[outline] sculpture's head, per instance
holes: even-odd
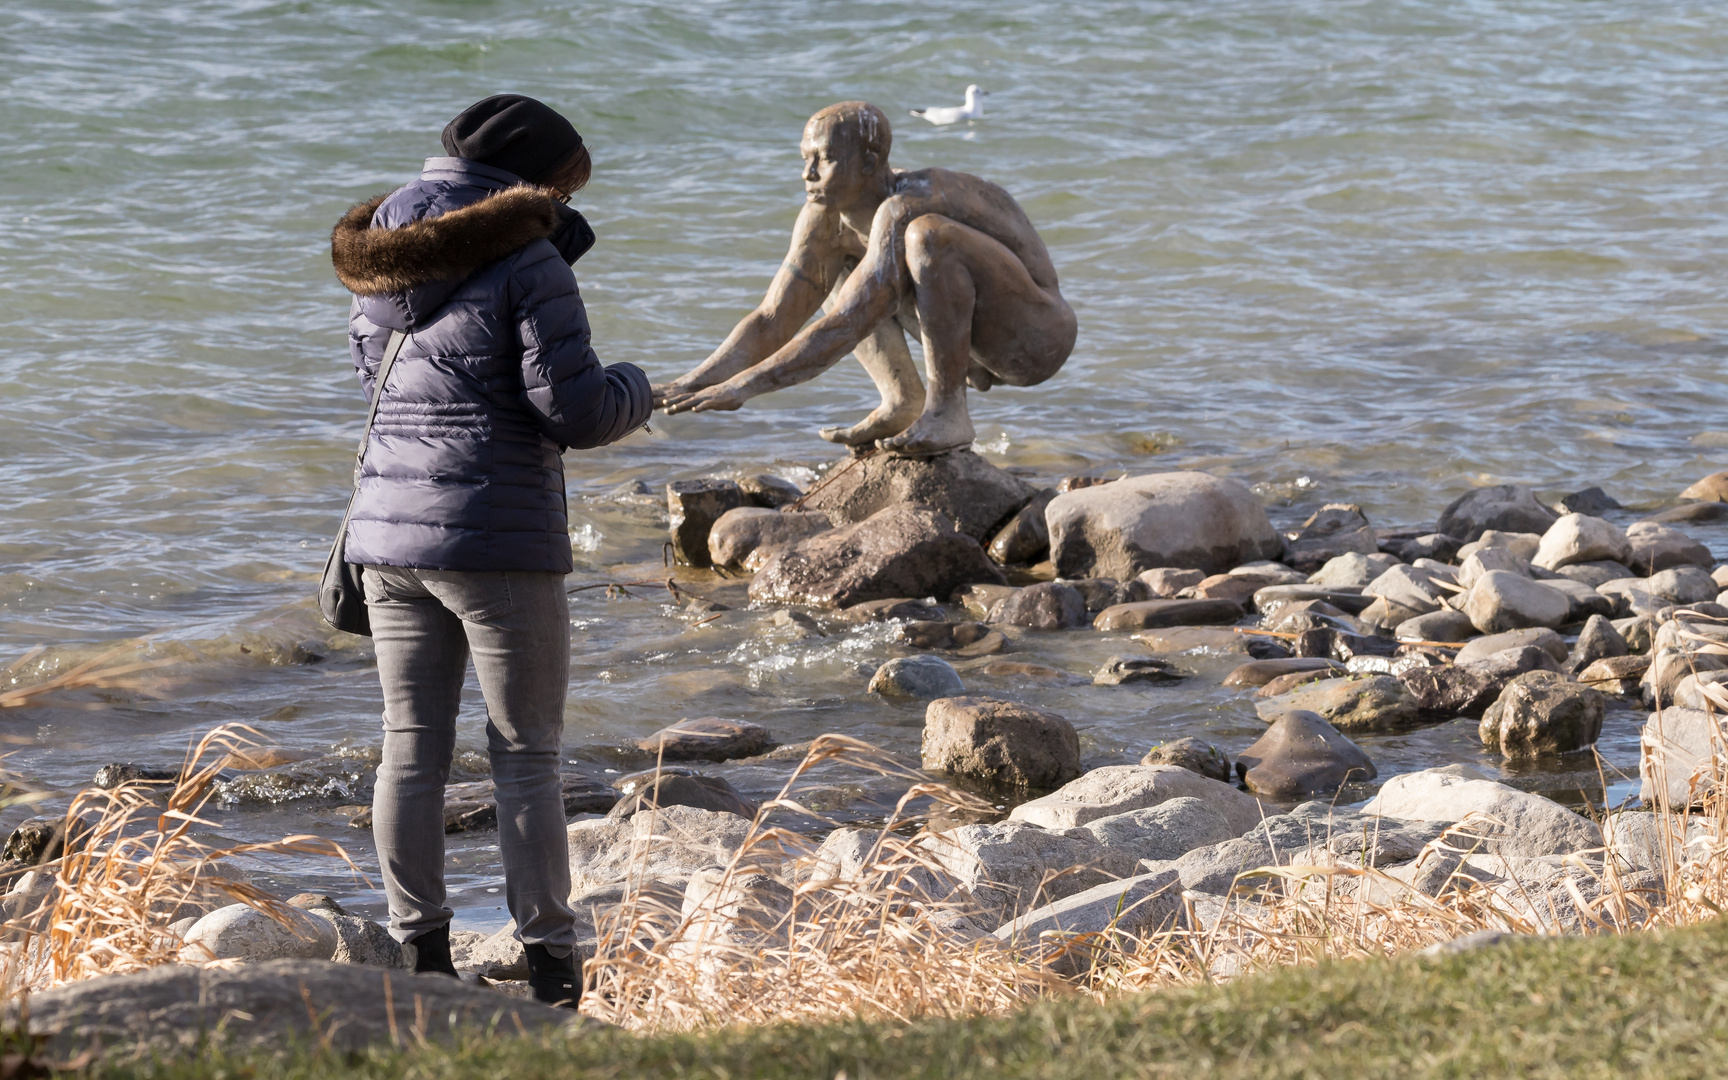
[[[884,179],[889,173],[888,159],[892,134],[886,116],[876,107],[861,101],[846,101],[824,108],[807,121],[801,141],[807,197],[811,202],[838,207],[847,207],[880,190]]]

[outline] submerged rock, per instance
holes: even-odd
[[[1093,622],[1095,629],[1104,631],[1148,629],[1197,625],[1234,623],[1244,615],[1243,607],[1233,601],[1218,599],[1174,599],[1170,600],[1153,600],[1114,605],[1101,611]]]
[[[1556,515],[1540,503],[1529,489],[1520,485],[1501,485],[1476,489],[1458,498],[1443,511],[1438,522],[1438,532],[1470,542],[1477,540],[1488,530],[1543,533],[1556,521]]]
[[[725,779],[677,769],[649,769],[620,778],[616,783],[622,797],[607,813],[609,820],[625,820],[645,810],[675,806],[729,814],[752,820],[758,812],[758,806],[744,797]]]
[[[822,511],[839,526],[855,525],[893,508],[916,505],[928,508],[950,519],[960,531],[982,545],[1010,518],[1036,496],[1036,488],[992,465],[968,448],[929,457],[914,458],[880,453],[839,463],[805,500],[806,508]],[[947,596],[946,588],[934,595]]]
[[[1122,581],[1150,568],[1183,567],[1217,573],[1249,561],[1278,557],[1284,548],[1257,496],[1242,483],[1197,472],[1168,472],[1133,477],[1102,486],[1060,494],[1045,512],[1051,535],[1051,558],[1059,575],[1066,578],[1108,576]]]
[[[1606,711],[1606,697],[1600,692],[1570,681],[1556,672],[1536,671],[1517,676],[1505,688],[1496,702],[1487,709],[1477,731],[1485,748],[1499,750],[1505,759],[1523,759],[1585,750],[1594,745],[1600,733]]]
[[[639,749],[668,761],[700,760],[721,761],[754,756],[767,750],[774,742],[767,729],[752,722],[725,720],[715,716],[681,720],[635,742]]]
[[[1622,505],[1605,493],[1601,487],[1595,486],[1564,496],[1556,503],[1555,508],[1563,513],[1573,513],[1594,515],[1598,516],[1604,512],[1623,509]]]
[[[1231,761],[1224,752],[1214,745],[1192,737],[1182,737],[1158,745],[1147,751],[1140,761],[1140,765],[1171,765],[1183,768],[1214,780],[1226,782],[1232,778]]]
[[[1377,769],[1364,751],[1315,712],[1296,710],[1275,716],[1265,734],[1238,757],[1235,768],[1249,790],[1276,799],[1292,799],[1335,792],[1346,783],[1364,783],[1377,777]]]
[[[1280,677],[1296,673],[1307,673],[1331,671],[1342,674],[1344,666],[1328,658],[1292,658],[1251,661],[1236,668],[1222,681],[1225,687],[1262,687]]]
[[[778,551],[768,559],[749,587],[752,601],[767,604],[803,604],[831,608],[898,597],[947,596],[958,586],[978,582],[1004,585],[1005,580],[974,539],[957,529],[953,521],[942,514],[923,507],[896,504],[861,522],[826,532]]]
[[[1113,656],[1096,671],[1093,678],[1094,686],[1116,686],[1139,683],[1159,683],[1175,681],[1185,678],[1186,674],[1167,662],[1156,658]]]
[[[1057,787],[1081,775],[1078,737],[1072,725],[1060,715],[1019,704],[983,697],[948,697],[932,701],[927,709],[922,741],[922,767],[1008,788],[1045,789]]]

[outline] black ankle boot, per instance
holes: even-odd
[[[452,962],[449,924],[421,934],[410,941],[415,951],[414,972],[419,973],[437,973],[460,978]]]
[[[541,1002],[569,1009],[575,1009],[581,993],[581,957],[574,949],[566,957],[555,956],[546,946],[530,944],[524,946],[529,972],[528,982],[534,998]]]

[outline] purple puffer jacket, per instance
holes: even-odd
[[[390,374],[369,439],[346,540],[349,562],[453,571],[572,571],[561,450],[605,446],[646,423],[652,408],[644,372],[629,363],[602,368],[591,346],[590,328],[570,265],[593,245],[594,234],[579,214],[509,173],[457,158],[431,158],[418,181],[350,210],[331,235],[337,277],[354,293],[349,332],[353,359],[368,397],[392,329],[409,334]]]

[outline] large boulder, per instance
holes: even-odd
[[[1335,792],[1346,783],[1362,783],[1376,779],[1377,769],[1364,751],[1315,712],[1291,711],[1275,717],[1264,735],[1238,757],[1235,768],[1250,791],[1275,799],[1293,799]]]
[[[520,1031],[545,1035],[601,1026],[574,1013],[435,974],[420,974],[301,958],[234,966],[163,966],[132,974],[103,976],[29,994],[27,1013],[10,1018],[44,1043],[42,1049],[54,1060],[67,1060],[96,1046],[151,1052],[161,1056],[200,1052],[207,1042],[272,1051],[287,1046],[326,1045],[343,1054],[418,1039],[445,1042],[460,1039],[485,1040],[495,1031]]]
[[[1050,794],[1021,804],[1010,812],[1009,821],[1030,823],[1054,830],[1072,829],[1097,819],[1154,806],[1178,797],[1194,797],[1205,801],[1225,817],[1235,831],[1245,831],[1263,816],[1259,801],[1232,786],[1172,765],[1135,766],[1128,765],[1097,768]]]
[[[1087,621],[1087,604],[1081,591],[1071,584],[1053,581],[1036,583],[1012,593],[998,603],[989,614],[989,622],[1040,630],[1054,630],[1084,626]]]
[[[1070,578],[1103,576],[1126,580],[1147,569],[1170,567],[1201,569],[1209,573],[1223,572],[1243,563],[1279,557],[1284,546],[1257,496],[1243,483],[1198,472],[1185,471],[1143,475],[1059,495],[1046,510],[1052,560],[1059,575]]]
[[[1006,584],[1001,572],[986,556],[979,544],[944,514],[921,506],[893,505],[856,524],[834,529],[780,550],[768,558],[749,587],[751,600],[763,604],[807,604],[825,608],[845,607],[867,601],[926,596],[947,597],[960,585],[978,583]]]
[[[1661,810],[1678,810],[1703,803],[1706,798],[1717,794],[1721,760],[1728,751],[1728,729],[1720,712],[1670,707],[1649,715],[1641,736],[1640,795],[1644,802]]]
[[[1554,628],[1564,624],[1572,609],[1572,602],[1565,594],[1544,584],[1508,571],[1493,570],[1483,574],[1464,597],[1461,609],[1484,635],[1534,627]]]
[[[1518,676],[1507,685],[1496,702],[1487,709],[1479,726],[1479,737],[1486,748],[1499,750],[1508,761],[1585,750],[1597,742],[1606,712],[1606,694],[1574,682],[1555,672],[1535,671]]]
[[[936,868],[963,891],[986,925],[1002,923],[1020,913],[1120,877],[1134,869],[1135,861],[1130,852],[1107,850],[1089,834],[1081,831],[1053,832],[1023,822],[1010,821],[993,824],[969,825],[926,836],[918,841]]]
[[[968,448],[929,457],[905,457],[882,453],[838,463],[804,500],[805,508],[822,511],[838,526],[858,524],[890,508],[915,504],[930,508],[948,517],[962,533],[983,544],[1038,493],[1036,488],[990,464]],[[927,595],[921,592],[899,595]],[[947,590],[935,595],[948,596]]]
[[[333,923],[293,907],[283,907],[271,914],[243,903],[221,907],[201,917],[184,933],[180,955],[183,962],[196,963],[217,960],[259,961],[285,959],[330,960],[337,949],[339,938]]]
[[[1473,490],[1458,498],[1442,512],[1438,524],[1439,533],[1469,541],[1478,540],[1485,531],[1494,530],[1506,532],[1543,533],[1556,521],[1556,515],[1541,503],[1529,489],[1521,485],[1497,485]]]
[[[1230,823],[1210,804],[1194,797],[1178,797],[1155,806],[1093,820],[1082,827],[1107,848],[1129,852],[1135,859],[1174,860],[1192,849],[1226,841],[1237,835]]]
[[[1327,504],[1308,518],[1301,529],[1290,537],[1286,546],[1285,559],[1295,569],[1306,574],[1316,573],[1335,557],[1351,553],[1366,555],[1378,553],[1377,535],[1360,508],[1352,504]]]
[[[1186,911],[1181,894],[1182,885],[1177,871],[1168,869],[1111,882],[1107,882],[1053,902],[1011,920],[995,931],[996,939],[1032,952],[1058,973],[1076,978],[1099,963],[1110,963],[1150,935],[1186,925]]]
[[[1606,560],[1624,563],[1631,555],[1631,545],[1624,531],[1604,519],[1580,513],[1569,513],[1559,519],[1544,534],[1533,564],[1553,571],[1568,565]]]
[[[1633,524],[1625,531],[1631,546],[1631,554],[1625,562],[1638,573],[1649,575],[1671,567],[1687,565],[1697,566],[1707,571],[1713,567],[1715,561],[1708,547],[1679,530],[1651,521],[1641,521]]]
[[[1482,838],[1483,851],[1504,856],[1535,857],[1591,850],[1602,846],[1601,830],[1593,822],[1548,799],[1490,780],[1466,766],[1448,766],[1392,777],[1362,809],[1365,814],[1417,821],[1467,822],[1470,835]],[[1467,845],[1472,841],[1461,838],[1456,842]]]
[[[630,817],[579,821],[567,827],[573,897],[630,879],[687,881],[698,868],[729,863],[743,843],[752,823],[738,814],[680,806],[664,806],[651,813],[637,813]]]
[[[832,524],[823,513],[812,511],[782,511],[751,506],[730,509],[714,522],[708,536],[708,550],[712,564],[729,568],[744,567],[748,558],[754,554],[766,555],[769,549],[794,544],[831,528]]]
[[[1020,704],[977,696],[939,698],[928,705],[922,740],[922,767],[1016,790],[1057,788],[1080,775],[1079,739],[1072,725],[1060,715]]]
[[[1262,718],[1273,720],[1289,712],[1312,712],[1340,731],[1375,732],[1396,730],[1416,724],[1421,718],[1416,699],[1398,678],[1384,673],[1362,677],[1331,678],[1309,683],[1290,692],[1269,698],[1256,707]]]

